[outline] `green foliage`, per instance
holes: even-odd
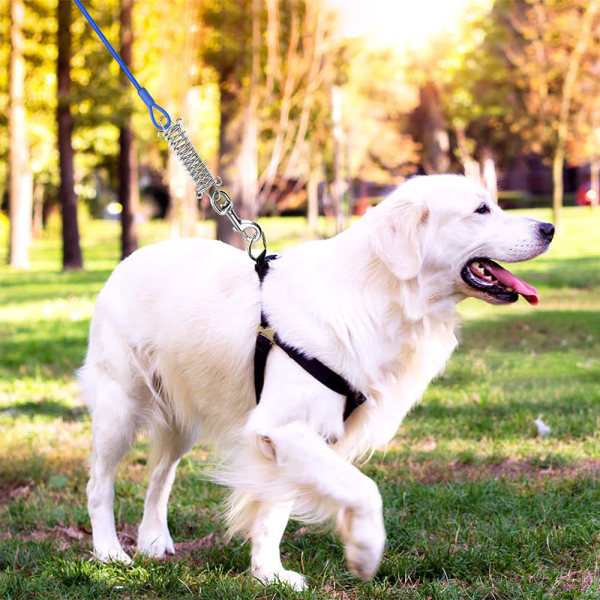
[[[446,115],[454,130],[465,130],[473,146],[472,151],[475,156],[480,156],[483,150],[493,148],[495,155],[500,157],[500,163],[505,166],[517,155],[525,150],[521,120],[525,117],[525,107],[517,86],[515,69],[507,57],[507,13],[511,10],[505,0],[495,1],[491,12],[474,12],[468,17],[460,40],[440,61],[436,66],[443,84]]]
[[[56,230],[34,244],[30,274],[0,269],[0,598],[235,598],[466,599],[597,598],[598,588],[600,424],[600,259],[596,242],[600,216],[583,208],[567,208],[563,232],[546,255],[513,269],[541,290],[541,304],[535,308],[523,303],[496,308],[474,300],[460,305],[465,319],[461,344],[442,376],[430,386],[423,401],[408,417],[385,453],[378,453],[362,469],[376,480],[383,494],[388,542],[380,572],[372,582],[361,583],[346,572],[340,540],[320,527],[291,524],[281,545],[286,566],[306,573],[311,589],[300,596],[280,586],[262,586],[248,577],[248,545],[226,539],[218,508],[225,492],[205,479],[213,457],[208,449],[198,445],[180,464],[169,510],[171,528],[179,550],[174,560],[154,561],[138,557],[132,566],[102,565],[90,560],[91,541],[85,504],[86,462],[90,444],[89,418],[80,400],[72,372],[83,358],[94,297],[118,260],[117,223],[89,222],[84,230],[85,273],[60,273],[60,251]],[[136,525],[142,515],[147,444],[140,439],[126,459],[117,482],[116,512],[119,530],[128,549],[133,550]],[[264,219],[265,230],[275,249],[307,235],[302,219]],[[150,223],[140,228],[143,243],[167,237],[166,224]],[[549,438],[536,437],[532,421],[540,416],[553,430]],[[547,210],[527,213],[547,220]]]
[[[387,182],[412,171],[423,158],[423,151],[409,134],[416,86],[433,79],[441,91],[443,107],[458,163],[491,151],[503,167],[515,156],[532,150],[551,157],[556,141],[556,123],[568,59],[578,39],[581,14],[587,3],[580,0],[542,2],[503,0],[469,3],[460,32],[430,41],[425,51],[406,59],[381,51],[373,51],[364,38],[340,39],[337,19],[322,0],[277,2],[275,63],[271,64],[268,2],[260,1],[259,85],[250,99],[252,52],[252,2],[208,0],[174,0],[168,3],[136,2],[134,6],[134,75],[173,116],[185,115],[192,138],[210,165],[223,171],[236,162],[245,125],[243,111],[253,101],[258,101],[258,169],[265,184],[267,167],[273,158],[278,176],[306,179],[310,170],[331,179],[333,162],[331,85],[342,88],[344,132],[349,148],[346,169],[350,176]],[[167,147],[158,141],[145,107],[74,5],[71,107],[75,118],[73,142],[76,153],[77,196],[91,203],[104,204],[117,186],[118,127],[132,114],[142,164],[166,175]],[[55,201],[58,178],[56,143],[56,0],[35,0],[26,3],[26,89],[31,165],[36,181],[44,185],[46,202]],[[569,118],[568,157],[582,162],[597,154],[599,121],[597,68],[600,44],[595,34],[582,59]],[[88,8],[115,47],[119,48],[119,1],[87,2]],[[6,189],[8,70],[0,68],[0,190]],[[0,65],[9,64],[9,0],[0,0]],[[317,30],[317,15],[323,35],[317,75],[311,84],[310,61]],[[299,129],[307,97],[308,123],[302,136]],[[457,137],[465,133],[465,147],[459,151]],[[288,75],[292,80],[291,95],[286,90]],[[230,129],[220,136],[220,126]],[[297,32],[298,42],[289,47]]]

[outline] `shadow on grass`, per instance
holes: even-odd
[[[472,373],[464,370],[456,370],[446,374],[441,378],[435,381],[435,386],[450,391],[472,384],[479,385],[488,390],[490,385],[502,386],[503,384],[511,389],[518,389],[522,391],[534,391],[542,386],[546,389],[556,390],[555,386],[559,385],[569,388],[575,389],[581,386],[600,384],[600,378],[599,373],[582,373],[578,372],[553,376],[552,374],[533,374],[528,377],[511,377],[509,381],[500,378],[488,379],[485,384],[478,383],[478,377]],[[552,401],[556,404],[556,398]]]
[[[89,322],[70,323],[71,327],[77,330],[66,336],[60,322],[56,321],[48,324],[48,329],[43,336],[33,334],[39,325],[25,328],[32,331],[23,333],[23,329],[19,329],[18,337],[26,339],[19,341],[3,340],[0,355],[0,369],[8,371],[4,377],[24,378],[28,377],[49,376],[55,377],[72,376],[75,370],[82,365],[86,350]]]
[[[550,421],[553,414],[563,423],[571,417],[591,434],[596,431],[597,421],[600,417],[600,407],[597,403],[600,398],[600,391],[595,388],[599,377],[592,375],[582,378],[572,377],[572,381],[560,381],[561,386],[556,385],[554,391],[565,393],[563,403],[554,395],[546,398],[532,397],[527,400],[520,398],[504,401],[492,401],[477,405],[469,405],[445,402],[425,401],[414,408],[412,415],[429,423],[432,429],[436,429],[435,421],[453,423],[460,423],[464,430],[463,437],[469,437],[470,422],[488,420],[495,437],[506,425],[511,435],[515,434],[511,424],[518,415],[529,414],[533,417],[541,413]],[[573,382],[583,386],[576,394],[568,394]],[[544,382],[549,386],[547,378]],[[443,431],[440,423],[439,430]],[[585,422],[586,415],[589,422]]]
[[[0,299],[2,304],[21,304],[34,301],[63,299],[73,296],[78,297],[85,296],[94,297],[108,278],[112,270],[108,269],[79,272],[58,272],[38,271],[23,273],[4,273],[0,278],[0,286],[1,292]]]
[[[569,346],[600,344],[600,318],[597,312],[592,310],[558,310],[556,311],[543,311],[522,315],[506,314],[490,319],[479,319],[470,321],[464,325],[461,344],[457,350],[457,354],[463,354],[473,349],[490,348],[506,350],[519,354],[530,354],[532,350],[536,352],[545,352],[564,348],[566,341]]]
[[[0,415],[2,414],[35,416],[40,415],[59,418],[66,422],[82,421],[88,411],[83,407],[73,407],[56,400],[43,399],[38,402],[34,401],[29,401],[12,404],[11,406],[0,409]]]
[[[519,271],[521,277],[535,281],[538,285],[553,288],[590,288],[600,285],[600,256],[586,256],[588,257],[553,259],[544,259],[537,268]]]

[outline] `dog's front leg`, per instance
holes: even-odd
[[[251,570],[254,577],[266,583],[278,581],[286,584],[299,591],[306,587],[304,577],[300,574],[293,571],[284,569],[280,557],[280,542],[287,524],[292,506],[292,502],[275,502],[263,501],[258,504],[254,521],[250,530],[250,538],[252,546]]]
[[[294,508],[298,510],[326,514],[337,519],[338,529],[344,541],[346,557],[350,571],[363,580],[373,578],[381,559],[385,541],[381,497],[375,483],[334,452],[321,437],[303,423],[295,422],[286,425],[255,432],[257,442],[262,454],[275,463],[272,472],[274,481],[264,482],[261,494],[266,502],[269,493],[273,497],[287,496],[295,500]]]

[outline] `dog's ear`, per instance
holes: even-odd
[[[419,238],[429,216],[429,210],[423,204],[407,201],[398,201],[391,206],[383,207],[378,207],[374,210],[384,209],[376,217],[377,221],[372,234],[372,247],[375,254],[399,280],[408,280],[416,277],[421,267],[422,261]]]

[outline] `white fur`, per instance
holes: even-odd
[[[142,248],[117,267],[99,295],[91,325],[88,355],[79,376],[92,416],[94,443],[88,498],[95,554],[102,560],[129,560],[117,540],[113,515],[113,487],[117,466],[139,428],[149,428],[153,440],[152,473],[137,545],[140,550],[156,557],[175,551],[167,525],[167,502],[177,463],[199,436],[214,441],[224,459],[218,479],[232,488],[228,516],[231,532],[242,532],[252,540],[252,574],[264,581],[280,580],[300,590],[304,585],[301,575],[284,569],[279,558],[279,543],[290,513],[307,520],[334,519],[343,541],[350,571],[367,580],[376,572],[385,544],[380,495],[375,484],[350,463],[390,440],[431,379],[441,371],[456,345],[456,304],[464,297],[481,295],[461,281],[460,269],[471,258],[483,256],[506,261],[528,260],[548,248],[534,220],[507,215],[491,203],[488,194],[472,181],[456,176],[432,176],[410,180],[348,230],[332,239],[302,244],[281,253],[263,283],[262,302],[270,322],[281,338],[319,359],[367,395],[368,400],[343,423],[344,399],[315,380],[276,346],[269,356],[261,404],[255,405],[253,383],[253,354],[262,296],[253,264],[244,253],[218,242],[198,239],[166,242]],[[483,200],[491,205],[491,214],[473,213]]]

